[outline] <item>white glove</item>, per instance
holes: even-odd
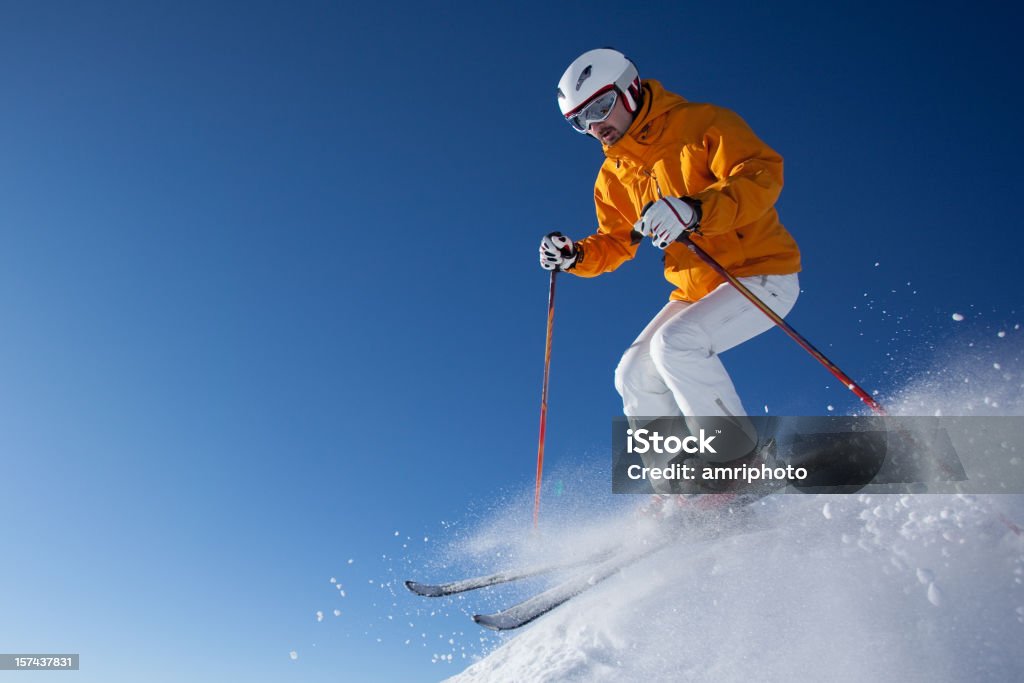
[[[643,235],[652,237],[654,245],[660,249],[664,249],[670,244],[676,241],[684,232],[693,230],[697,228],[701,217],[699,201],[683,197],[666,197],[647,206],[634,228]]]
[[[558,232],[551,232],[543,238],[539,248],[540,266],[546,270],[558,270],[563,271],[571,269],[575,264],[578,257],[579,251],[571,239]]]

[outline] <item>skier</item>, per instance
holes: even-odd
[[[644,236],[664,252],[664,276],[675,288],[668,302],[626,350],[615,372],[615,386],[622,398],[624,412],[633,428],[682,419],[691,434],[725,419],[746,436],[746,448],[716,455],[705,454],[690,463],[700,471],[728,456],[730,466],[751,462],[758,456],[757,437],[719,354],[771,328],[771,320],[677,240],[684,232],[781,316],[788,314],[799,295],[800,252],[793,238],[780,222],[774,205],[783,185],[783,159],[758,138],[736,113],[714,105],[691,103],[654,80],[640,79],[635,65],[620,52],[609,48],[587,51],[572,62],[558,83],[558,104],[566,120],[578,132],[599,140],[606,156],[595,183],[597,232],[577,241],[553,231],[540,241],[540,263],[543,268],[590,278],[615,269],[635,256]],[[650,480],[656,492],[717,492],[717,486],[700,486],[701,478],[681,489],[675,481]],[[667,457],[644,456],[646,466],[665,467]]]

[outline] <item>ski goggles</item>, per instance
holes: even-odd
[[[570,123],[577,132],[587,134],[591,125],[606,120],[610,115],[617,101],[618,93],[614,86],[609,86],[610,89],[596,94],[581,106],[565,115],[566,120]]]

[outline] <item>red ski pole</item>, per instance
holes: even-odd
[[[552,270],[550,274],[545,352],[540,416],[539,439],[537,460],[535,494],[533,517],[534,528],[538,527],[545,440],[550,366],[551,359],[556,277],[557,271]]]
[[[765,314],[789,336],[818,361],[877,414],[884,416],[887,412],[868,392],[861,387],[783,319],[755,295],[737,278],[732,275],[710,255],[691,240],[688,234],[684,232],[677,240],[685,245],[696,255],[713,269]]]

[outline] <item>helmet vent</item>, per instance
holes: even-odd
[[[582,85],[591,75],[592,69],[592,65],[588,65],[581,73],[577,81],[576,86],[576,91],[579,91]]]

